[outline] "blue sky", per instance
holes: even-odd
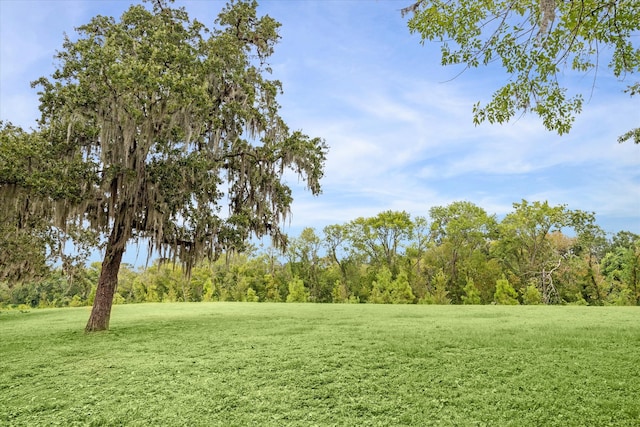
[[[293,176],[286,177],[294,189],[293,213],[284,230],[295,236],[306,225],[320,231],[325,225],[343,223],[361,216],[373,216],[385,210],[406,210],[413,216],[427,216],[430,208],[462,200],[470,201],[499,217],[511,211],[513,202],[539,200],[596,213],[598,222],[608,233],[625,229],[640,234],[640,147],[631,143],[617,144],[617,136],[640,124],[640,101],[621,92],[628,82],[617,81],[603,63],[596,76],[567,71],[560,77],[572,90],[584,92],[587,101],[570,134],[560,137],[545,130],[538,118],[526,115],[505,125],[472,125],[472,104],[487,100],[506,77],[499,69],[475,69],[458,76],[460,69],[441,67],[438,45],[421,45],[418,35],[411,35],[399,11],[412,0],[262,0],[259,11],[281,21],[281,40],[271,61],[273,77],[283,82],[282,115],[291,128],[325,138],[331,149],[326,166],[322,195],[312,198]],[[119,16],[134,0],[112,1],[0,0],[0,118],[27,128],[33,126],[38,115],[37,95],[28,82],[53,72],[53,53],[61,47],[64,31],[68,34],[97,14]],[[175,2],[204,23],[211,24],[225,3],[221,1],[195,0]]]

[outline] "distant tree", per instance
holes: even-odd
[[[640,8],[636,0],[610,1],[592,0],[570,1],[548,0],[456,0],[418,0],[401,10],[403,14],[412,14],[408,24],[411,32],[419,33],[423,40],[440,42],[443,65],[463,64],[466,69],[499,63],[508,75],[506,84],[497,90],[487,105],[476,104],[473,109],[474,122],[505,123],[520,112],[532,112],[541,117],[545,128],[564,134],[570,130],[575,116],[582,111],[583,99],[582,94],[568,95],[558,76],[567,68],[585,74],[593,72],[595,77],[604,59],[610,55],[609,67],[615,77],[622,79],[640,70],[640,49],[637,35],[640,28]],[[640,144],[640,127],[626,133],[619,138],[620,142],[630,139]],[[640,83],[631,81],[626,90],[631,96],[640,93]]]
[[[640,304],[640,236],[636,236],[635,240],[620,238],[620,232],[614,240],[609,250],[602,260],[601,265],[601,270],[609,285],[609,287],[619,294],[628,293],[628,299],[635,304]]]
[[[329,225],[324,227],[321,241],[323,245],[327,250],[329,258],[339,267],[342,277],[345,283],[348,279],[346,264],[342,261],[346,251],[344,246],[347,240],[347,231],[346,227],[339,225]]]
[[[280,83],[263,77],[270,71],[267,61],[277,41],[279,24],[269,16],[257,17],[255,1],[238,1],[225,6],[211,30],[196,20],[190,20],[185,10],[169,7],[170,0],[156,0],[151,11],[141,5],[131,6],[118,20],[100,15],[77,29],[78,37],[67,37],[57,57],[60,64],[50,79],[39,79],[41,116],[39,133],[50,151],[59,154],[56,165],[43,165],[56,172],[67,169],[75,173],[58,174],[60,186],[78,188],[77,194],[42,195],[37,181],[26,188],[48,200],[57,196],[64,208],[55,210],[53,218],[57,224],[72,221],[106,236],[105,254],[91,315],[85,331],[107,330],[122,257],[128,243],[143,238],[164,257],[181,260],[187,272],[203,257],[213,257],[227,249],[241,249],[250,234],[271,236],[275,246],[283,247],[287,241],[279,226],[291,207],[291,190],[280,178],[290,168],[304,180],[312,193],[318,195],[327,146],[320,140],[289,129],[280,116],[276,97],[281,91]],[[1,186],[2,200],[11,199],[12,188]],[[230,211],[219,213],[227,202]]]
[[[331,288],[322,281],[320,272],[322,258],[320,254],[320,250],[322,246],[320,238],[316,234],[314,229],[310,227],[306,227],[302,231],[299,237],[290,239],[286,253],[288,260],[288,265],[293,276],[299,277],[308,285],[310,293],[310,297],[313,302],[326,302],[330,301]]]
[[[430,251],[428,258],[432,265],[443,270],[447,274],[448,280],[447,287],[450,297],[454,303],[460,303],[467,277],[477,276],[481,269],[477,269],[479,257],[484,265],[488,260],[490,243],[495,235],[496,225],[495,217],[487,214],[485,210],[470,202],[463,201],[451,203],[447,206],[437,206],[430,209],[432,241],[437,245],[436,249]]]
[[[366,254],[356,248],[352,243],[351,224],[349,223],[344,225],[329,225],[324,228],[321,240],[323,245],[326,250],[328,261],[333,268],[337,268],[341,278],[341,282],[352,297],[365,299],[368,288],[368,283],[364,280],[363,273],[368,262],[368,258]]]
[[[522,292],[525,287],[532,283],[536,282],[545,304],[560,302],[560,295],[555,282],[560,268],[576,255],[582,240],[564,238],[561,230],[567,228],[581,234],[585,230],[590,229],[595,219],[592,213],[568,209],[566,205],[551,206],[548,202],[528,202],[523,199],[521,203],[513,203],[514,211],[506,215],[498,226],[499,236],[492,248],[493,255],[503,263],[506,272],[514,287]]]
[[[595,218],[591,215],[578,211],[574,215],[573,222],[577,236],[573,239],[573,243],[565,255],[569,262],[562,266],[558,273],[567,276],[563,281],[561,292],[562,299],[566,301],[581,304],[585,303],[598,305],[602,303],[604,292],[600,264],[606,252],[607,244],[606,233],[600,227],[595,224]]]
[[[413,219],[413,230],[412,237],[404,249],[404,255],[402,258],[402,270],[406,272],[408,280],[411,286],[413,294],[421,297],[427,291],[428,273],[428,266],[425,259],[425,255],[432,243],[429,224],[427,218],[418,216]]]
[[[118,277],[118,285],[117,292],[123,299],[127,303],[136,303],[144,301],[143,295],[138,294],[138,285],[140,282],[138,279],[139,275],[131,265],[124,263],[121,266]],[[93,266],[99,271],[101,266],[97,263]],[[93,285],[98,282],[96,281]]]
[[[611,237],[611,242],[608,249],[610,250],[614,248],[621,247],[628,248],[632,246],[636,241],[640,240],[640,235],[627,231],[620,231]]]
[[[376,267],[385,265],[394,276],[398,271],[398,259],[401,249],[408,244],[413,234],[414,223],[407,212],[384,211],[372,218],[358,218],[347,224],[347,238],[353,249],[365,254],[370,264]]]

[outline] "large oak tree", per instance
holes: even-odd
[[[279,24],[269,16],[258,17],[256,1],[238,1],[226,5],[211,28],[190,18],[183,8],[172,8],[169,0],[156,0],[152,6],[133,5],[118,19],[99,15],[77,29],[77,37],[67,37],[57,57],[59,64],[53,75],[35,82],[40,89],[40,107],[42,114],[37,133],[61,156],[57,168],[81,159],[83,182],[77,186],[77,176],[69,176],[69,185],[79,191],[71,198],[65,191],[58,195],[57,209],[48,212],[56,224],[76,224],[104,235],[104,258],[92,312],[85,331],[107,330],[121,260],[128,244],[134,241],[149,241],[149,251],[158,251],[162,257],[182,260],[187,270],[201,257],[214,257],[222,251],[240,247],[252,233],[259,236],[270,235],[278,247],[287,244],[279,225],[289,213],[293,193],[282,178],[288,169],[299,175],[313,194],[318,194],[327,147],[323,141],[289,129],[280,116],[276,97],[282,90],[279,82],[265,77],[270,71],[267,61],[277,41]]]

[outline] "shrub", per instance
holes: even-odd
[[[496,290],[494,296],[494,300],[497,304],[506,305],[518,305],[517,294],[514,288],[512,287],[507,279],[503,277],[502,279],[497,280],[496,285]]]
[[[78,307],[83,306],[86,304],[85,303],[80,296],[76,294],[77,295],[74,295],[69,303],[69,306],[72,307]]]
[[[304,286],[304,283],[302,279],[296,277],[288,283],[288,290],[289,292],[286,299],[286,302],[307,302],[309,297],[309,293]]]
[[[474,282],[473,278],[469,277],[466,281],[466,285],[463,290],[464,294],[462,297],[463,304],[469,304],[469,305],[473,304],[478,305],[476,304],[481,304],[481,300],[479,291]]]
[[[253,288],[252,289],[251,287],[247,289],[246,297],[246,301],[249,302],[259,302],[259,298],[256,292]]]
[[[413,293],[406,274],[407,273],[401,272],[396,279],[391,282],[389,297],[390,295],[390,302],[394,304],[409,304],[414,302],[415,297]]]
[[[332,299],[334,303],[344,303],[348,302],[349,298],[349,293],[347,288],[340,280],[336,280],[333,287],[332,292]]]
[[[531,283],[525,289],[522,295],[522,300],[525,305],[538,305],[542,303],[542,296],[539,290],[535,284]]]
[[[433,290],[431,294],[432,303],[434,304],[447,305],[452,301],[448,297],[448,292],[446,288],[447,287],[448,277],[441,268],[433,279]]]
[[[383,304],[390,303],[391,301],[390,291],[392,279],[392,275],[390,271],[387,267],[383,267],[381,270],[376,273],[376,279],[372,283],[372,289],[368,300],[370,303]]]

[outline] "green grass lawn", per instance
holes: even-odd
[[[508,426],[640,426],[640,308],[485,306],[425,306],[216,303],[116,305],[109,332],[87,335],[82,331],[89,314],[89,308],[0,312],[0,425],[84,425],[285,426],[398,426],[405,425]]]

